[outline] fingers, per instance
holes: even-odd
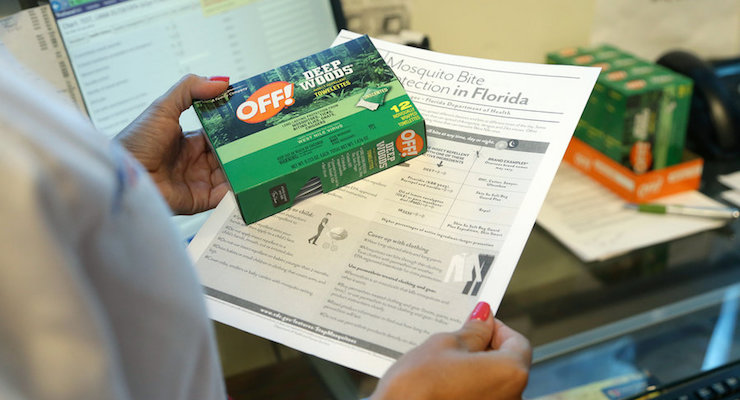
[[[456,332],[435,334],[422,344],[408,352],[395,363],[381,379],[371,399],[415,399],[420,398],[479,399],[489,398],[504,399],[520,399],[528,381],[531,352],[526,338],[492,317],[490,306],[483,301],[476,306],[467,322]]]
[[[502,322],[492,317],[489,304],[480,301],[476,306],[467,322],[455,334],[459,347],[470,352],[477,352],[489,350],[497,350],[511,357],[525,367],[529,367],[531,363],[532,350],[528,340],[522,335],[509,327]]]
[[[217,96],[225,91],[229,87],[228,78],[222,77],[214,77],[213,80],[195,75],[190,74],[185,76],[177,83],[164,95],[158,99],[157,103],[161,106],[178,115],[189,108],[192,104],[192,101],[198,99],[209,99]]]
[[[490,310],[490,306],[485,302],[479,302],[476,306],[469,318],[462,328],[455,333],[458,339],[460,347],[471,352],[484,351],[488,349],[492,339],[494,323]]]
[[[513,357],[527,367],[531,366],[532,350],[529,341],[522,335],[509,327],[497,319],[494,319],[494,330],[491,345],[494,350],[498,350],[506,353]]]

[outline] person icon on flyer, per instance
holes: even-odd
[[[332,214],[330,213],[326,213],[325,217],[323,217],[321,221],[317,227],[317,234],[312,237],[308,239],[308,242],[313,244],[316,245],[316,241],[320,236],[325,227],[328,222],[328,217]]]

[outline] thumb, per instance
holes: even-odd
[[[484,351],[490,347],[494,329],[494,320],[491,314],[490,304],[484,302],[479,302],[462,328],[455,333],[458,339],[460,347],[471,352]]]
[[[158,104],[163,107],[169,112],[178,116],[192,105],[193,100],[208,99],[215,97],[224,92],[229,86],[228,78],[224,77],[216,77],[210,79],[191,74],[185,76],[166,93],[156,101]]]

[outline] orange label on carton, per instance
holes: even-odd
[[[278,81],[265,85],[256,91],[243,103],[236,109],[236,114],[239,119],[247,123],[255,123],[262,122],[274,116],[284,108],[295,103],[293,96],[294,84],[283,81]]]
[[[638,174],[618,163],[576,138],[572,138],[564,157],[565,161],[590,176],[627,201],[636,202],[642,202],[685,191],[699,189],[703,167],[703,160],[699,158],[691,158],[679,164],[664,168],[648,171],[642,174]]]

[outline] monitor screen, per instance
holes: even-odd
[[[204,76],[228,76],[235,82],[322,50],[330,46],[344,22],[338,0],[51,0],[51,5],[89,116],[98,130],[111,137],[118,133],[143,111],[151,102],[164,93],[185,74],[192,73]],[[175,221],[184,239],[192,238],[209,213],[202,213],[194,216],[176,216]],[[192,109],[183,114],[180,121],[185,131],[198,129],[201,125]]]
[[[235,82],[329,47],[338,31],[335,6],[328,0],[51,0],[51,4],[90,118],[100,131],[110,136],[115,135],[138,115],[154,100],[187,73],[209,76],[217,75],[228,76]],[[180,119],[185,131],[201,127],[194,112],[190,111]]]

